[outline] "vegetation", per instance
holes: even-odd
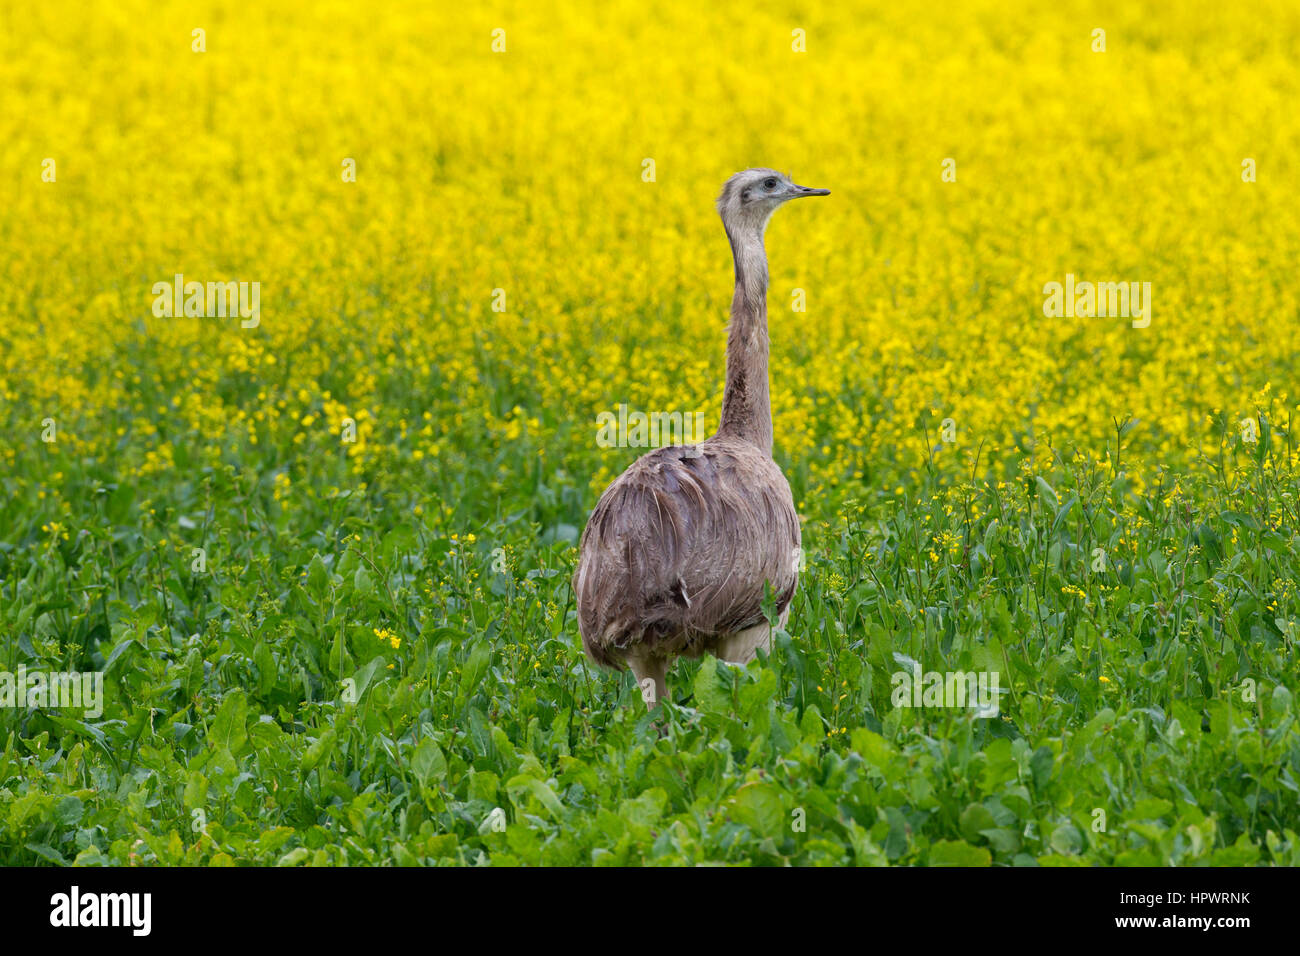
[[[0,672],[103,672],[103,711],[0,706],[0,864],[1286,864],[1300,863],[1300,733],[1296,723],[1300,494],[1292,387],[1297,351],[1297,11],[1270,1],[1248,18],[1231,9],[987,2],[750,10],[616,1],[586,15],[544,2],[472,10],[281,3],[208,15],[129,0],[89,15],[59,0],[8,13],[0,39],[0,245]],[[581,525],[602,488],[645,448],[601,447],[597,416],[618,407],[718,417],[731,259],[710,202],[734,169],[773,163],[832,196],[781,212],[769,231],[775,449],[803,518],[808,567],[772,655],[742,671],[711,660],[679,662],[668,677],[673,702],[647,713],[629,676],[596,671],[582,658],[569,587]],[[1044,315],[1044,285],[1079,280],[1151,282],[1152,322]],[[998,713],[894,703],[895,674],[922,671],[999,673]],[[260,319],[156,316],[154,284],[185,281],[261,283]]]

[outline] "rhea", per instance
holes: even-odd
[[[768,585],[773,589],[779,622],[784,626],[797,583],[801,531],[789,484],[773,457],[766,295],[769,277],[763,237],[771,215],[788,200],[829,194],[829,190],[799,186],[775,170],[760,168],[735,173],[725,184],[716,202],[734,258],[735,283],[726,348],[726,375],[719,430],[699,445],[661,447],[639,458],[605,490],[585,526],[573,582],[584,652],[596,664],[618,670],[630,667],[650,708],[667,694],[666,675],[675,657],[710,655],[742,666],[771,645],[770,627],[762,607]]]

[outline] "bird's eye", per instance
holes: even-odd
[[[764,181],[764,187],[770,191],[776,188],[777,181],[773,178],[769,178]]]

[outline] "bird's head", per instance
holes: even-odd
[[[766,168],[752,168],[734,174],[727,180],[717,201],[717,208],[728,232],[734,234],[744,231],[755,231],[761,234],[773,212],[781,205],[789,200],[811,196],[829,195],[830,190],[797,185],[785,174]]]

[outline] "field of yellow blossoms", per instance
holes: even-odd
[[[1300,734],[1296,722],[1300,412],[1300,9],[1294,3],[1075,3],[603,4],[112,3],[94,7],[56,0],[0,10],[0,864],[175,864],[1300,864]],[[674,702],[646,715],[631,680],[583,661],[570,588],[578,535],[601,490],[644,450],[596,441],[602,412],[681,412],[717,426],[733,264],[713,202],[727,175],[771,165],[833,195],[779,212],[767,232],[775,456],[791,481],[809,555],[789,622],[769,657],[745,671],[684,660],[670,674]],[[898,694],[899,675],[996,673],[992,711]],[[1053,285],[1135,284],[1132,315],[1050,304]],[[240,290],[244,309],[186,312],[188,282]],[[59,674],[85,677],[81,701],[58,700]]]

